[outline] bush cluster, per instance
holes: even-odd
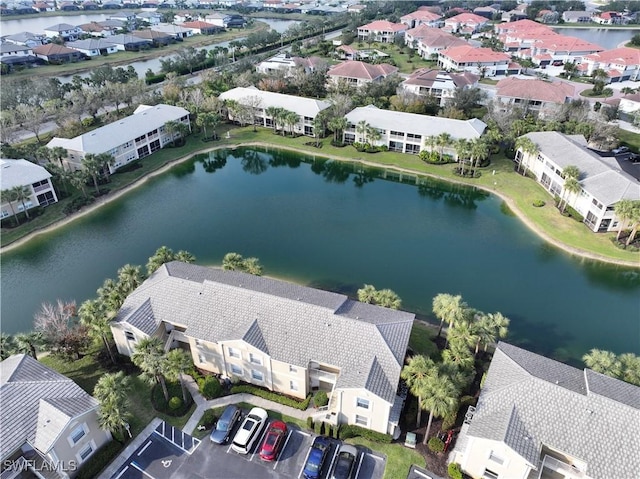
[[[182,405],[183,402],[181,398],[180,398],[176,396],[170,398],[168,405],[171,410],[175,411],[179,409]]]
[[[545,201],[539,199],[532,201],[532,205],[535,207],[542,207],[546,205]]]
[[[272,401],[301,410],[305,410],[308,408],[311,396],[302,401],[289,397],[251,385],[245,384],[243,385],[236,385],[231,388],[231,394],[247,393]]]
[[[217,419],[213,409],[207,409],[202,416],[200,420],[200,425],[204,426],[207,430],[208,429],[212,428],[214,424],[215,424]]]
[[[354,437],[362,437],[374,442],[385,443],[391,443],[393,439],[391,435],[378,432],[367,429],[354,425],[341,425],[339,429],[339,438],[343,440]]]
[[[314,404],[314,406],[319,407],[323,407],[327,405],[329,400],[328,399],[327,393],[324,391],[317,391],[313,398]]]
[[[462,479],[463,475],[459,464],[455,463],[450,463],[448,466],[448,474],[451,479]]]
[[[444,451],[444,443],[440,438],[436,437],[431,437],[428,441],[427,445],[430,451],[434,452],[435,453],[440,453]]]
[[[83,207],[92,203],[96,199],[92,196],[87,197],[79,197],[74,199],[68,204],[63,208],[63,212],[68,215],[75,212],[79,210]]]
[[[219,397],[223,394],[224,390],[218,378],[214,376],[206,376],[208,377],[198,378],[197,380],[198,386],[201,393],[207,400],[214,399]]]
[[[371,153],[375,153],[383,151],[388,151],[388,147],[385,145],[375,146],[369,143],[354,142],[352,145],[357,151],[362,152]]]

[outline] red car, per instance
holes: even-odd
[[[287,425],[281,421],[274,421],[270,426],[261,446],[259,456],[263,461],[272,461],[276,459],[286,439],[288,430],[287,429]]]

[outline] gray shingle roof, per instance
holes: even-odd
[[[172,262],[164,265],[127,298],[116,320],[121,322],[138,321],[139,310],[151,307],[155,320],[184,325],[186,335],[199,339],[217,342],[242,339],[268,354],[274,359],[307,368],[310,361],[331,364],[341,369],[336,388],[365,388],[389,402],[393,403],[414,314],[363,304],[355,304],[345,296],[264,277],[176,262]]]
[[[495,352],[472,422],[468,430],[468,436],[502,441],[536,467],[543,444],[587,463],[587,476],[594,478],[635,478],[640,468],[640,444],[637,439],[640,422],[640,388],[589,370],[582,371],[502,342]]]
[[[97,401],[84,391],[70,379],[48,368],[27,355],[13,355],[0,363],[0,459],[4,459],[28,441],[42,452],[46,454],[58,435],[71,419],[97,407]]]
[[[254,97],[258,97],[262,100],[261,108],[265,109],[271,107],[281,107],[295,112],[299,115],[304,116],[315,117],[319,112],[327,108],[331,105],[326,101],[260,90],[254,87],[237,87],[220,94],[219,98],[222,100],[234,100],[240,103],[245,102],[247,98]]]
[[[558,132],[534,132],[523,135],[529,138],[535,143],[542,154],[558,165],[561,169],[570,165],[576,165],[580,170],[581,174],[580,183],[584,190],[596,198],[605,205],[611,205],[623,199],[640,200],[640,185],[635,178],[622,170],[614,158],[602,157],[587,148],[585,138],[579,135],[568,136]]]
[[[23,186],[30,185],[39,181],[51,178],[51,174],[43,167],[23,159],[14,160],[10,159],[0,159],[0,187],[2,190],[9,189],[16,186]]]

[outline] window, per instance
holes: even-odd
[[[358,397],[356,401],[356,406],[359,408],[365,409],[369,409],[369,407],[370,401],[366,399]]]
[[[239,366],[235,364],[231,364],[231,370],[232,374],[242,376],[243,374],[243,369]]]
[[[253,354],[254,353],[250,353],[249,356],[249,361],[254,364],[262,365],[262,361],[261,357],[258,356]]]
[[[199,363],[205,363],[205,358],[202,354],[198,354],[198,357]]]
[[[483,479],[498,479],[498,474],[494,472],[487,469],[486,468],[482,476]]]
[[[298,371],[296,367],[291,365],[289,365],[289,372],[292,373],[297,373]]]
[[[368,418],[364,416],[358,415],[356,414],[355,418],[355,422],[356,424],[361,426],[368,427]]]
[[[78,457],[80,463],[84,462],[93,452],[94,451],[94,447],[93,443],[89,443],[84,449],[80,451],[77,457]]]
[[[73,430],[69,438],[70,445],[73,446],[77,444],[86,434],[84,424],[81,424]]]
[[[251,371],[251,375],[252,379],[259,381],[264,381],[264,376],[262,372],[255,370],[252,369]]]
[[[504,463],[504,459],[502,458],[493,451],[492,450],[488,459],[500,465],[503,465]]]
[[[298,391],[299,387],[298,388],[298,383],[295,381],[291,380],[290,383],[290,390],[294,391]]]
[[[135,341],[136,339],[133,333],[129,331],[125,331],[124,334],[125,334],[125,338],[130,341]]]
[[[228,350],[229,356],[235,358],[241,358],[241,354],[239,350],[235,349],[236,348],[229,347]]]

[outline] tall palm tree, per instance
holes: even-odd
[[[184,250],[179,250],[174,256],[174,260],[182,262],[191,264],[195,262],[196,258],[193,254],[189,252]]]
[[[624,199],[617,202],[614,206],[614,211],[618,220],[619,225],[616,239],[618,242],[622,233],[627,227],[629,222],[633,216],[634,202],[631,200]]]
[[[323,136],[325,132],[326,127],[326,123],[324,115],[318,113],[314,119],[312,124],[314,137],[316,140],[316,147],[318,147],[319,142],[319,138]]]
[[[147,275],[150,276],[161,266],[166,263],[174,260],[175,256],[173,250],[166,246],[162,246],[156,250],[153,256],[150,257],[148,261],[146,266],[147,270]]]
[[[96,191],[96,195],[100,195],[98,179],[102,166],[96,155],[89,153],[82,158],[81,163],[83,168],[86,172],[92,179]]]
[[[140,266],[127,264],[118,269],[117,273],[118,277],[117,285],[122,296],[126,298],[129,295],[143,282],[143,278]]]
[[[83,170],[77,170],[72,173],[70,180],[71,184],[77,189],[80,190],[84,198],[89,198],[85,187],[88,177],[87,172]]]
[[[284,122],[289,128],[290,133],[292,137],[295,135],[295,130],[294,132],[295,125],[299,122],[300,118],[298,114],[298,113],[291,111],[286,111],[286,112],[283,116],[283,120]]]
[[[631,224],[632,230],[630,234],[627,239],[626,244],[628,247],[632,243],[635,237],[640,226],[640,201],[632,201],[631,214],[629,219]]]
[[[465,346],[469,351],[477,344],[479,337],[475,326],[475,322],[464,320],[459,320],[449,330],[447,336],[447,344],[450,345],[453,343],[460,347]]]
[[[279,112],[282,108],[274,106],[270,106],[265,109],[265,114],[270,117],[271,117],[272,120],[272,124],[274,135],[277,131],[277,124],[280,118],[279,117]]]
[[[519,160],[518,165],[518,173],[520,170],[520,166],[524,166],[524,170],[523,175],[526,175],[526,164],[528,164],[524,161],[524,156],[525,154],[533,156],[537,156],[539,152],[538,146],[529,138],[525,136],[521,136],[516,139],[515,146],[516,150],[520,150],[522,153]]]
[[[442,162],[444,153],[444,149],[452,143],[453,139],[449,133],[443,132],[436,137],[436,143],[439,148],[439,161]]]
[[[97,400],[99,404],[98,415],[98,420],[99,424],[102,428],[110,431],[118,436],[122,437],[122,441],[124,444],[124,434],[123,430],[128,426],[128,419],[132,416],[128,410],[129,403],[128,398],[128,391],[130,387],[130,379],[121,371],[117,373],[109,373],[104,375],[99,378],[94,388],[93,395]]]
[[[172,120],[173,121],[169,121],[164,124],[164,130],[167,135],[171,138],[171,142],[172,146],[176,146],[175,145],[176,136],[178,132],[178,121]]]
[[[196,124],[203,129],[205,139],[208,138],[207,128],[213,128],[214,130],[212,137],[215,137],[215,127],[219,125],[220,121],[220,117],[217,113],[209,112],[203,112],[198,115],[196,120]]]
[[[486,351],[488,345],[496,342],[499,338],[503,338],[507,336],[510,322],[509,318],[505,317],[501,312],[495,312],[497,313],[479,314],[475,324],[478,337],[478,341],[475,348],[475,354],[479,353],[479,348],[481,344],[484,346],[484,351]]]
[[[445,293],[440,293],[433,298],[433,313],[441,320],[437,337],[440,337],[444,322],[446,321],[451,328],[457,321],[463,321],[466,317],[468,306],[463,300],[461,295],[453,295]]]
[[[461,138],[456,141],[455,145],[455,149],[458,161],[460,165],[460,175],[464,177],[465,173],[465,159],[469,158],[470,152],[470,144],[468,140]]]
[[[348,120],[343,117],[335,117],[328,123],[328,127],[333,131],[334,135],[334,141],[337,143],[342,137],[343,132],[348,126]]]
[[[141,339],[131,357],[132,362],[142,370],[142,379],[152,384],[155,383],[160,384],[166,401],[169,402],[169,395],[166,383],[165,376],[167,372],[167,357],[160,339],[155,337]]]
[[[115,311],[108,311],[100,300],[87,300],[82,304],[78,310],[78,314],[81,323],[88,327],[90,335],[97,339],[102,340],[106,350],[112,363],[116,364],[117,362],[111,347],[110,342],[111,330],[110,326],[111,320],[115,315]]]
[[[4,332],[0,332],[0,360],[4,360],[13,354],[15,354],[16,347],[14,337]]]
[[[368,140],[371,144],[375,144],[380,139],[382,135],[379,129],[376,128],[369,125],[367,128],[366,135],[368,139]]]
[[[181,386],[184,404],[187,404],[188,400],[187,390],[185,385],[183,375],[194,365],[191,358],[183,349],[173,349],[167,353],[167,376],[171,381],[178,380]]]
[[[427,443],[433,417],[443,417],[454,413],[458,407],[458,400],[459,392],[451,379],[445,375],[436,374],[436,376],[430,379],[427,388],[427,393],[420,403],[420,407],[429,411],[429,418],[423,441],[423,445]]]
[[[367,134],[370,126],[366,120],[362,120],[357,123],[356,128],[356,133],[360,135],[361,141],[361,143],[366,143],[367,141]]]
[[[458,370],[469,370],[473,369],[474,363],[474,357],[469,348],[468,345],[469,340],[474,340],[475,336],[470,336],[468,340],[464,339],[455,339],[450,336],[448,346],[442,352],[443,363],[453,365]],[[452,328],[450,334],[457,330],[458,326],[456,328]]]
[[[438,143],[438,137],[434,135],[431,135],[424,138],[424,145],[426,149],[427,149],[429,153],[429,158],[433,154]]]
[[[401,377],[406,383],[412,395],[418,399],[418,407],[416,427],[420,427],[422,408],[423,399],[429,391],[429,387],[433,380],[438,377],[438,369],[435,363],[428,357],[421,355],[417,355],[408,359],[407,363],[403,368],[401,372]]]
[[[565,178],[563,190],[567,193],[564,200],[564,205],[562,211],[564,212],[568,205],[570,194],[574,194],[575,195],[579,193],[582,189],[581,185],[577,179],[572,177]]]
[[[30,218],[27,207],[25,202],[31,198],[31,189],[27,186],[16,186],[10,189],[13,191],[13,196],[15,200],[21,203],[25,214],[28,219]]]
[[[238,253],[232,252],[228,252],[223,258],[222,262],[222,266],[223,270],[242,270],[243,266],[244,258]]]
[[[104,174],[108,183],[110,176],[110,169],[115,163],[115,157],[108,153],[102,153],[97,155],[96,156],[96,160],[100,166],[101,170]]]
[[[582,359],[587,367],[597,372],[615,377],[619,377],[621,370],[621,365],[615,354],[609,351],[595,349],[591,349],[588,353],[583,356]]]
[[[478,165],[480,161],[486,159],[489,154],[489,149],[487,145],[484,140],[478,138],[472,141],[470,146],[471,160],[471,166],[473,170],[473,175],[474,177]]]
[[[114,312],[118,311],[126,298],[122,292],[117,282],[110,278],[104,280],[102,286],[97,289],[97,295],[102,307],[107,311]]]
[[[65,169],[63,160],[67,157],[68,153],[66,149],[62,147],[56,146],[51,149],[51,153],[50,155],[51,159],[54,159],[58,161],[62,169]]]
[[[0,191],[0,200],[3,203],[8,203],[13,215],[17,225],[21,224],[20,223],[17,214],[13,206],[13,202],[18,200],[17,199],[15,192],[12,188]]]
[[[19,333],[14,336],[16,348],[19,352],[31,355],[35,359],[37,360],[37,348],[43,344],[42,334],[35,331],[31,331],[26,333]]]

